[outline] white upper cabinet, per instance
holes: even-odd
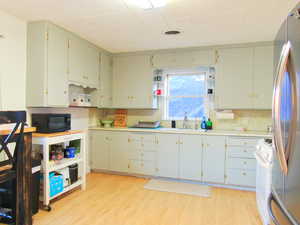
[[[69,74],[69,81],[76,84],[86,86],[93,88],[98,88],[99,70],[99,52],[97,48],[96,48],[86,41],[74,35],[69,34],[68,46],[69,50],[69,66],[68,70]]]
[[[259,47],[254,47],[254,58],[253,89],[254,87],[253,94],[253,104],[255,109],[271,109],[272,107],[273,82],[274,76],[274,63],[273,58],[274,54],[274,50],[273,46],[263,46]]]
[[[159,69],[168,68],[192,67],[197,66],[209,66],[214,64],[215,62],[215,56],[213,50],[200,50],[196,51],[181,52],[173,53],[163,53],[154,55],[152,61],[154,67]]]
[[[100,71],[99,98],[99,103],[98,107],[101,108],[108,108],[112,106],[112,57],[106,54],[102,53],[100,57]]]
[[[46,106],[55,107],[64,107],[68,106],[68,78],[67,74],[68,64],[68,52],[67,43],[68,41],[66,32],[62,29],[50,23],[38,22],[28,23],[28,62],[27,85],[26,89],[27,93],[27,107],[42,107]]]
[[[153,94],[153,69],[151,63],[150,56],[146,55],[138,55],[134,56],[122,56],[114,57],[113,62],[113,108],[144,108],[146,109],[157,108],[157,104],[155,104],[155,98]]]
[[[242,48],[218,49],[218,58],[216,66],[216,108],[221,109],[271,109],[273,80],[273,46],[269,45],[270,46],[262,46]]]
[[[83,75],[84,77],[85,83],[89,85],[87,86],[94,88],[98,88],[99,86],[99,68],[100,58],[100,54],[97,48],[89,43],[85,42],[85,53],[84,70],[85,71]]]
[[[63,29],[49,22],[32,22],[28,24],[28,55],[26,99],[28,107],[65,107],[69,106],[69,83],[95,89],[96,91],[99,87],[99,66],[100,58],[99,49],[90,43]]]
[[[253,48],[233,48],[231,49],[222,49],[218,50],[218,61],[216,67],[216,102],[217,108],[226,109],[252,109],[252,100],[251,96],[252,92],[252,80],[253,58]]]

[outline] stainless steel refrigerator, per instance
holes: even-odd
[[[275,41],[275,63],[277,72],[274,87],[273,106],[274,136],[273,140],[276,153],[274,159],[272,177],[272,193],[269,198],[269,213],[274,225],[296,225],[300,224],[300,96],[299,98],[300,90],[300,2],[295,9],[288,15],[286,21],[282,24]]]

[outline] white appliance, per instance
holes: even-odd
[[[264,225],[270,225],[270,217],[268,213],[268,198],[271,192],[272,169],[273,152],[272,143],[272,139],[263,139],[258,142],[257,149],[255,153],[255,157],[257,161],[256,182],[256,197],[257,205],[263,224]]]

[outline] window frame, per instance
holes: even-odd
[[[170,99],[179,98],[203,98],[204,100],[204,111],[205,116],[208,115],[208,103],[207,86],[208,88],[207,80],[207,76],[208,72],[204,71],[201,71],[197,72],[185,72],[173,73],[169,73],[165,74],[165,90],[164,107],[164,111],[163,116],[164,114],[164,120],[182,120],[185,118],[181,117],[169,117],[169,103]],[[170,91],[169,78],[173,76],[196,76],[194,75],[200,76],[204,76],[205,87],[205,91],[204,95],[194,96],[170,96]],[[202,119],[199,117],[192,117],[194,118],[189,118],[189,120],[197,120]]]

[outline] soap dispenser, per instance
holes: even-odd
[[[211,130],[213,126],[213,124],[211,120],[210,119],[209,117],[208,120],[206,122],[206,128],[207,130]]]
[[[201,129],[207,129],[206,124],[206,119],[204,116],[201,123]]]
[[[188,121],[187,112],[185,112],[185,114],[183,122],[183,129],[187,129],[188,127]]]

